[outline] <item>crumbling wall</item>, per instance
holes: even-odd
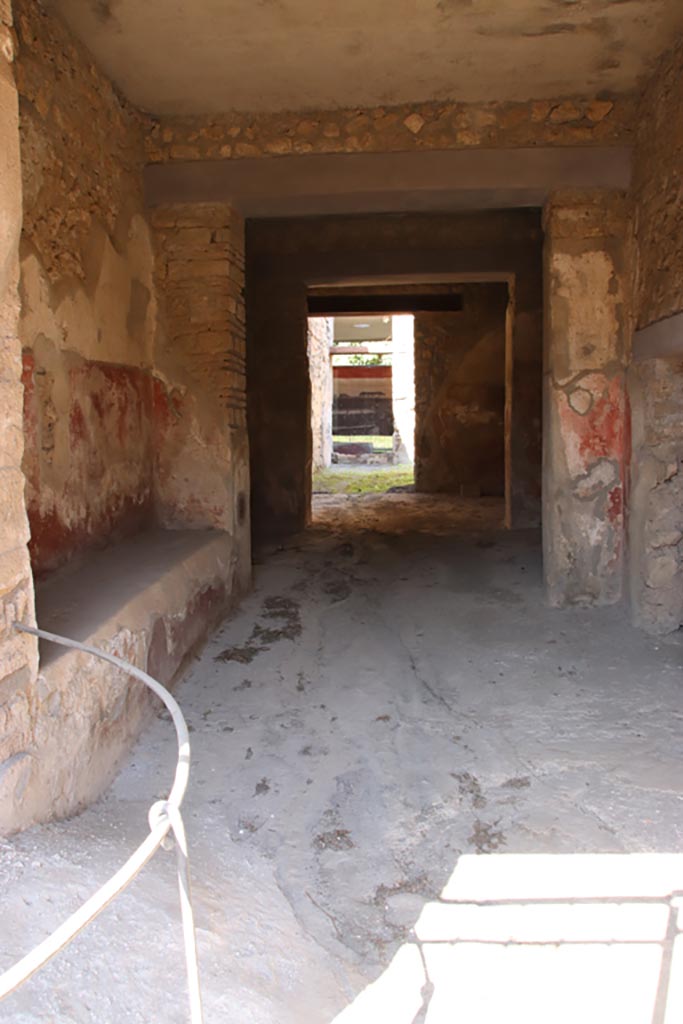
[[[237,578],[244,587],[250,578],[249,458],[246,415],[244,276],[244,221],[226,204],[165,205],[152,210],[156,252],[156,286],[163,299],[154,347],[153,424],[155,507],[161,523],[169,527],[213,528],[225,531],[233,538]]]
[[[637,130],[633,178],[635,229],[638,248],[638,270],[636,286],[636,316],[638,329],[683,311],[683,143],[683,41],[663,56],[643,95],[637,115]]]
[[[309,317],[308,322],[308,357],[311,388],[312,472],[327,467],[331,464],[333,443],[332,438],[332,419],[334,383],[330,351],[334,330],[334,319],[327,317]]]
[[[22,334],[24,357],[27,492],[34,568],[51,569],[85,546],[129,534],[154,520],[170,527],[213,527],[242,538],[241,564],[248,563],[248,488],[244,364],[244,250],[242,222],[227,205],[200,204],[157,208],[151,228],[142,197],[143,119],[125,103],[60,21],[29,0],[18,0],[18,25],[22,48],[19,71],[25,212],[22,246]]]
[[[492,496],[503,496],[505,483],[504,441],[506,317],[508,290],[504,282],[462,286],[463,308],[460,312],[417,313],[414,320],[416,421],[415,444],[415,485],[418,492],[479,493]]]
[[[236,159],[293,154],[379,152],[569,145],[593,145],[628,144],[634,128],[635,96],[623,95],[610,98],[578,96],[539,101],[466,104],[451,101],[404,104],[399,106],[265,114],[234,112],[219,116],[150,118],[150,129],[146,138],[149,162]]]
[[[54,568],[85,547],[135,531],[150,519],[152,501],[150,416],[152,392],[149,364],[156,316],[151,237],[143,214],[142,171],[144,152],[141,124],[60,21],[32,0],[17,0],[15,11],[20,47],[17,70],[20,105],[24,218],[21,251],[21,337],[24,350],[26,495],[31,532],[31,559],[36,572]]]
[[[683,625],[683,472],[681,468],[683,461],[683,356],[676,359],[647,359],[633,363],[629,371],[629,394],[632,408],[633,430],[633,448],[630,515],[629,520],[631,604],[635,622],[652,633],[667,633]]]
[[[0,804],[16,791],[20,799],[30,775],[32,758],[27,748],[31,731],[31,708],[37,663],[36,641],[14,630],[15,621],[34,623],[34,593],[27,546],[28,524],[24,501],[24,480],[21,469],[23,447],[21,369],[21,349],[18,333],[19,298],[17,289],[19,274],[18,251],[22,213],[18,104],[12,65],[14,50],[11,9],[7,0],[0,0],[0,478],[2,489],[0,504]]]
[[[636,333],[634,339],[634,362],[629,371],[629,393],[633,419],[629,532],[630,560],[630,596],[634,622],[656,634],[678,629],[683,620],[683,41],[662,58],[643,95],[639,115],[634,171],[634,217],[638,264],[636,283]]]

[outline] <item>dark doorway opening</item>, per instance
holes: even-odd
[[[354,309],[365,317],[395,313],[385,302],[384,296],[462,295],[464,286],[494,284],[509,290],[505,322],[503,437],[504,499],[491,494],[491,500],[504,501],[505,522],[514,525],[536,525],[540,514],[542,337],[542,233],[538,210],[518,210],[431,214],[399,214],[267,219],[247,221],[247,363],[253,535],[256,543],[296,533],[311,520],[313,440],[311,425],[311,387],[307,341],[310,296],[320,300],[371,294],[383,296],[380,311],[366,312],[347,304],[344,314]],[[466,317],[465,302],[462,310],[420,310],[414,315]],[[326,304],[314,306],[316,317],[331,317],[340,311]],[[482,478],[479,482],[482,499],[488,501],[495,484]],[[453,477],[459,499],[469,482],[464,474]],[[431,494],[449,496],[443,481]],[[437,437],[447,417],[433,423]],[[500,424],[500,404],[495,417]],[[454,381],[459,389],[467,382]],[[462,407],[475,404],[460,400]]]
[[[307,307],[328,315],[309,319],[309,363],[311,379],[312,479],[312,521],[317,525],[335,525],[340,515],[347,530],[357,512],[359,524],[382,526],[382,519],[396,521],[399,510],[408,524],[441,516],[460,522],[483,513],[488,525],[509,523],[510,419],[505,413],[512,400],[510,373],[512,333],[511,289],[506,281],[425,283],[381,288],[371,284],[309,292]],[[360,313],[369,299],[373,300],[373,313]],[[336,314],[338,309],[358,311],[353,316]],[[412,311],[394,314],[395,309]]]

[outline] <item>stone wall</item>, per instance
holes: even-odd
[[[463,310],[456,313],[417,313],[414,321],[416,419],[415,442],[415,483],[417,492],[479,493],[490,496],[503,496],[505,486],[504,435],[507,284],[490,283],[462,287]]]
[[[226,206],[156,210],[154,232],[142,208],[142,126],[61,23],[38,4],[19,0],[17,10],[21,54],[18,70],[25,212],[21,248],[21,337],[24,358],[23,433],[21,419],[21,351],[17,333],[17,252],[21,213],[16,91],[5,63],[1,68],[0,282],[3,341],[0,384],[7,385],[8,459],[23,459],[34,569],[51,569],[87,548],[121,541],[48,575],[36,588],[40,624],[99,644],[171,683],[190,652],[243,589],[250,577],[248,483],[244,371],[243,226]],[[35,646],[10,631],[14,618],[33,618],[33,594],[25,543],[28,535],[21,471],[7,463],[4,514],[9,551],[0,553],[2,612],[2,745],[0,749],[0,831],[11,830],[57,814],[71,814],[105,787],[149,712],[150,703],[121,677],[79,657],[51,657],[43,650],[37,676]],[[147,530],[133,539],[123,537],[154,521],[191,531]]]
[[[677,359],[649,359],[632,363],[629,372],[629,391],[633,423],[633,444],[630,515],[629,520],[631,606],[636,624],[657,635],[678,629],[683,623],[683,417],[683,355]]]
[[[244,586],[250,577],[249,465],[246,410],[244,277],[244,224],[231,207],[221,204],[174,204],[151,211],[156,243],[156,287],[163,300],[154,348],[153,434],[155,503],[157,515],[163,526],[222,529],[234,538],[238,578]]]
[[[330,347],[333,341],[334,327],[334,318],[318,317],[309,317],[308,322],[308,358],[311,389],[312,472],[331,465],[333,443],[332,436],[333,381]]]
[[[24,218],[21,251],[21,336],[24,352],[26,471],[32,562],[36,572],[52,569],[83,548],[136,531],[151,518],[151,397],[150,357],[156,318],[151,237],[143,214],[142,171],[144,152],[141,123],[58,19],[32,0],[17,0],[15,11],[20,50],[16,69],[20,100]]]
[[[30,775],[32,758],[29,751],[34,680],[37,666],[37,648],[34,640],[15,631],[15,620],[34,624],[34,594],[27,547],[28,525],[24,501],[24,480],[21,470],[23,444],[21,370],[21,349],[18,333],[19,300],[18,295],[19,262],[18,253],[22,211],[18,103],[13,71],[14,45],[11,8],[7,0],[0,0],[0,480],[3,488],[0,506],[0,803],[11,793],[23,793]]]
[[[638,246],[638,269],[636,289],[636,327],[641,328],[683,310],[683,142],[683,42],[662,58],[643,95],[638,113],[633,182],[635,232]]]
[[[150,163],[320,153],[383,152],[483,148],[628,144],[633,134],[635,97],[628,95],[609,98],[569,97],[533,102],[466,104],[453,102],[408,104],[393,107],[257,114],[234,112],[218,117],[150,119],[146,150]]]
[[[639,114],[634,173],[634,216],[638,263],[635,310],[637,359],[629,371],[629,394],[633,419],[633,448],[631,466],[631,505],[629,521],[630,563],[630,594],[634,622],[652,632],[664,633],[683,625],[683,373],[683,161],[683,42],[662,58],[643,95]],[[664,352],[657,349],[657,334],[650,328],[660,323],[670,340]]]
[[[152,229],[142,201],[143,119],[128,107],[63,24],[31,0],[18,0],[19,78],[25,207],[21,274],[26,440],[25,464],[33,565],[38,572],[55,567],[83,548],[130,534],[155,521],[170,527],[214,527],[240,538],[239,564],[248,576],[248,487],[244,360],[244,250],[242,221],[227,206],[203,204],[155,209]]]
[[[631,321],[629,302],[632,268],[631,228],[627,200],[621,193],[556,194],[546,208],[545,341],[543,517],[544,555],[547,593],[551,605],[617,603],[623,595],[625,501],[630,450],[630,421],[625,388],[625,370],[630,355]]]

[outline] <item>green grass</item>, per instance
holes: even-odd
[[[369,470],[362,470],[354,468],[334,467],[318,471],[313,477],[313,491],[318,493],[339,494],[355,494],[384,493],[391,487],[411,485],[414,481],[413,466],[384,466]]]
[[[374,448],[380,451],[391,450],[393,446],[393,438],[391,435],[387,436],[381,435],[334,435],[332,441],[342,443],[352,443],[356,442],[365,443],[372,443]]]

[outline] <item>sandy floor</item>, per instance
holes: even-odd
[[[677,641],[653,641],[631,630],[615,610],[550,611],[542,602],[537,534],[495,532],[495,510],[455,502],[437,537],[426,532],[426,505],[398,496],[363,499],[362,523],[374,526],[387,509],[408,508],[410,532],[400,535],[395,515],[383,535],[349,528],[349,502],[319,502],[320,519],[340,532],[317,528],[257,564],[254,593],[211,640],[177,693],[193,732],[193,773],[185,814],[190,839],[207,1024],[497,1024],[501,1023],[670,1024],[683,1004],[683,955],[671,892],[683,893],[681,647]],[[0,1019],[15,1022],[181,1022],[187,1019],[172,853],[158,854],[139,881],[57,960],[2,1006]],[[147,807],[167,790],[173,756],[173,729],[162,716],[145,735],[109,794],[78,819],[35,829],[0,845],[1,965],[8,964],[51,929],[119,865],[145,832]]]

